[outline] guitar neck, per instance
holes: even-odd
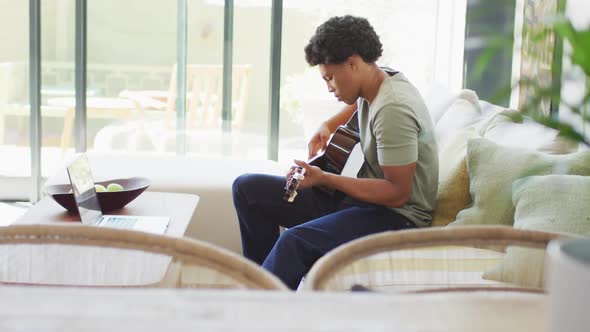
[[[294,200],[297,194],[297,190],[306,170],[301,167],[296,167],[291,174],[289,178],[286,183],[285,189],[285,193],[283,197],[283,200],[290,203]]]
[[[358,110],[353,113],[353,114],[347,122],[343,127],[356,133],[360,132],[359,131],[358,120]]]

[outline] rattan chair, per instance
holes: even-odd
[[[542,291],[542,287],[533,287],[486,279],[485,276],[502,264],[508,252],[519,247],[525,247],[536,255],[538,264],[542,264],[544,250],[548,242],[560,235],[545,232],[522,230],[504,226],[472,226],[468,227],[440,227],[379,233],[361,238],[336,248],[317,261],[303,281],[302,290],[327,291],[373,290],[387,292],[421,292],[459,290],[497,290]]]
[[[284,290],[288,289],[278,278],[237,254],[216,246],[195,240],[184,238],[176,238],[135,231],[78,225],[58,225],[38,224],[0,227],[0,283],[11,284],[107,287],[234,288],[277,290]]]

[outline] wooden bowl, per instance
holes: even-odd
[[[95,183],[101,184],[106,187],[111,183],[117,183],[123,186],[124,190],[111,192],[98,192],[97,195],[103,213],[122,208],[139,196],[151,183],[149,179],[141,177],[135,177],[124,179],[114,179]],[[50,185],[45,187],[45,192],[53,198],[60,205],[70,212],[78,214],[78,211],[71,188],[71,184],[63,184],[61,185]]]

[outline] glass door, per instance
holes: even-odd
[[[11,200],[28,199],[31,188],[31,167],[29,135],[29,54],[29,1],[22,1],[0,0],[0,38],[3,46],[0,50],[0,185],[0,200]]]

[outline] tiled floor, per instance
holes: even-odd
[[[9,225],[21,216],[31,207],[31,203],[27,202],[6,202],[2,201],[0,204],[0,226],[5,226]]]

